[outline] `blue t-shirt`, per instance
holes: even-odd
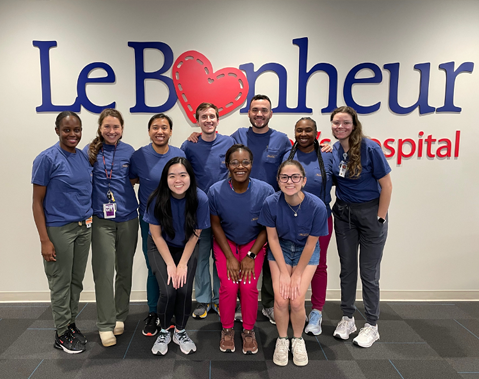
[[[242,193],[236,193],[232,188],[228,179],[222,181],[214,184],[209,190],[208,195],[211,214],[219,217],[221,222],[221,226],[227,238],[232,241],[240,245],[246,244],[256,239],[258,235],[263,228],[258,222],[258,218],[265,199],[274,193],[274,189],[268,184],[257,179],[251,178],[250,186],[246,192]]]
[[[286,202],[283,192],[279,191],[267,198],[261,211],[259,219],[259,223],[267,227],[274,227],[277,231],[278,237],[292,242],[298,246],[305,246],[308,237],[311,236],[319,237],[328,235],[328,226],[327,222],[328,218],[326,207],[322,201],[318,197],[307,192],[303,192],[305,196],[301,204],[301,208],[298,211],[298,206],[292,207],[297,213],[297,217],[295,217],[293,211]]]
[[[367,138],[363,138],[361,146],[361,157],[362,171],[359,178],[351,179],[348,172],[345,178],[339,176],[339,167],[341,161],[348,162],[348,157],[344,158],[344,150],[339,142],[334,143],[333,155],[332,172],[336,179],[336,197],[341,200],[347,203],[361,203],[370,201],[378,198],[382,189],[377,181],[389,173],[391,169],[380,146],[375,142]]]
[[[328,153],[320,152],[323,160],[325,172],[327,177],[325,190],[323,190],[323,178],[322,178],[317,156],[315,151],[308,153],[304,153],[298,149],[295,154],[293,159],[299,161],[302,165],[306,173],[307,181],[303,190],[313,194],[320,198],[326,205],[328,213],[328,218],[331,214],[330,204],[331,200],[332,176],[332,165],[333,157],[332,153]],[[287,160],[290,154],[290,150],[283,156],[283,161]]]
[[[252,127],[247,128],[241,128],[231,135],[237,143],[241,143],[250,148],[253,153],[253,164],[250,176],[257,179],[264,181],[271,185],[277,191],[279,189],[276,177],[278,168],[282,162],[283,155],[291,148],[291,143],[287,135],[281,132],[271,129],[267,133],[261,134],[253,132]]]
[[[225,156],[227,151],[235,142],[232,137],[216,134],[215,140],[210,142],[204,141],[200,136],[197,143],[186,141],[182,144],[181,148],[185,153],[187,159],[192,165],[195,175],[198,187],[207,193],[211,185],[223,179],[227,178],[228,172],[225,162]]]
[[[175,236],[172,240],[162,228],[162,236],[168,245],[181,248],[185,246],[184,240],[185,238],[185,210],[186,198],[181,199],[177,199],[170,195],[170,199],[173,222],[173,227],[175,231]],[[201,190],[197,188],[198,206],[196,214],[197,220],[197,225],[195,229],[198,229],[202,230],[210,227],[210,214],[207,195]],[[154,215],[154,206],[156,202],[156,198],[154,198],[144,216],[144,221],[150,224],[157,225],[161,225]]]
[[[61,148],[59,142],[53,146],[47,149],[38,155],[33,162],[32,179],[32,184],[34,184],[47,187],[43,205],[46,222],[46,226],[62,226],[72,222],[77,222],[82,221],[88,218],[92,215],[92,168],[87,157],[83,151],[76,149],[76,153],[71,153],[66,151]]]
[[[175,157],[186,157],[183,151],[176,147],[170,145],[168,152],[164,154],[160,154],[155,151],[151,143],[135,151],[131,157],[130,164],[130,170],[129,175],[130,179],[134,179],[139,178],[139,201],[140,205],[139,207],[140,215],[143,216],[145,212],[146,204],[151,193],[158,187],[164,167],[169,160]]]
[[[121,141],[117,144],[116,151],[114,145],[103,144],[103,151],[100,149],[97,156],[97,160],[93,167],[93,189],[92,200],[93,214],[100,218],[104,219],[103,204],[110,202],[106,196],[109,188],[112,192],[117,206],[116,217],[110,220],[118,222],[128,221],[138,217],[138,204],[134,190],[129,179],[129,173],[130,159],[135,150],[132,146]],[[88,155],[89,144],[82,150]],[[111,179],[107,179],[105,171],[105,166],[109,178],[111,173]],[[104,166],[103,157],[105,158],[105,164]],[[108,182],[110,182],[110,186],[108,188]],[[113,162],[113,171],[111,172]]]

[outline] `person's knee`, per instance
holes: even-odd
[[[290,301],[290,303],[291,311],[295,313],[300,312],[304,309],[304,297],[299,297],[295,299]]]
[[[274,302],[275,304],[275,308],[276,308],[281,311],[289,309],[288,308],[290,303],[289,299],[285,299],[283,298],[279,295],[280,296],[275,296]]]

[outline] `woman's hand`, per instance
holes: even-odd
[[[321,148],[321,152],[325,153],[329,153],[333,151],[333,148],[331,147],[332,146],[326,143],[324,143],[319,145]]]
[[[56,254],[55,249],[53,244],[49,239],[48,241],[42,242],[41,245],[41,253],[46,262],[55,262],[56,260]]]
[[[245,256],[241,262],[241,265],[240,280],[242,280],[245,285],[248,281],[249,285],[254,278],[254,280],[256,279],[255,274],[255,260],[249,257],[249,256]]]
[[[291,290],[290,299],[293,300],[297,298],[299,296],[301,283],[301,274],[300,274],[295,271],[292,275],[291,278]]]
[[[167,285],[171,284],[169,283],[171,282],[173,286],[173,288],[177,289],[177,269],[176,265],[172,264],[168,264],[170,265],[167,265],[167,272],[168,276]]]
[[[227,258],[227,271],[228,279],[233,281],[233,283],[238,283],[240,279],[239,270],[240,272],[240,263],[233,257],[231,258]]]
[[[177,289],[182,287],[186,284],[187,276],[187,265],[181,264],[181,261],[180,264],[176,267],[177,281],[177,287],[174,288]]]
[[[291,282],[291,278],[288,273],[284,273],[280,272],[279,283],[280,291],[280,295],[281,295],[283,299],[288,299],[290,295]]]

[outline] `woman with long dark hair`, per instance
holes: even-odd
[[[79,300],[90,247],[92,216],[92,182],[91,175],[92,169],[84,152],[76,148],[82,137],[82,122],[75,112],[65,111],[56,116],[55,131],[59,138],[59,142],[38,155],[33,163],[32,179],[33,189],[33,216],[40,237],[44,268],[49,284],[53,317],[56,330],[54,347],[71,354],[81,353],[85,350],[86,338],[77,327],[75,321],[78,311]]]
[[[309,322],[304,331],[309,334],[318,335],[322,333],[322,310],[325,303],[327,284],[327,251],[331,237],[333,225],[330,206],[331,198],[332,177],[331,173],[332,163],[332,154],[329,152],[322,152],[317,137],[317,126],[315,121],[309,117],[303,117],[295,124],[295,142],[289,154],[285,154],[284,160],[295,160],[299,161],[305,170],[307,181],[303,190],[313,194],[320,198],[326,206],[328,215],[328,235],[319,237],[320,253],[320,260],[311,282],[311,296],[312,310],[309,315],[308,320]]]
[[[255,354],[259,351],[254,329],[257,316],[258,304],[258,295],[257,282],[260,276],[265,256],[266,231],[262,225],[258,224],[258,217],[263,204],[266,198],[274,193],[273,187],[260,180],[249,177],[253,163],[253,154],[249,148],[241,144],[235,144],[226,151],[225,161],[229,172],[229,178],[218,182],[212,185],[208,193],[210,205],[212,230],[214,235],[213,247],[218,275],[220,280],[219,301],[221,322],[223,327],[220,342],[220,351],[225,352],[235,352],[233,324],[235,320],[236,297],[240,291],[243,326],[242,339],[243,343],[242,352],[246,354]]]
[[[354,316],[355,309],[355,300],[358,270],[358,246],[359,248],[359,268],[362,284],[366,323],[352,343],[362,347],[370,347],[379,337],[377,322],[379,315],[379,304],[380,292],[379,287],[380,265],[388,232],[387,215],[392,191],[391,170],[379,145],[363,135],[362,126],[354,109],[350,107],[344,106],[333,111],[331,115],[332,131],[335,138],[339,140],[334,146],[333,157],[333,174],[336,180],[336,201],[333,208],[335,233],[341,266],[341,307],[343,315],[333,334],[337,338],[347,340],[350,334],[356,331]]]
[[[138,204],[135,193],[129,179],[129,171],[130,159],[135,150],[132,146],[121,141],[123,133],[124,123],[121,113],[114,109],[104,109],[99,116],[97,135],[91,144],[87,145],[84,150],[89,156],[90,163],[93,167],[93,209],[92,246],[92,265],[95,287],[97,314],[97,324],[102,345],[106,347],[116,345],[116,336],[123,334],[124,330],[124,323],[128,315],[131,289],[133,260],[136,249],[138,237]]]
[[[149,309],[142,332],[145,336],[155,336],[158,330],[158,322],[157,307],[159,296],[159,289],[157,281],[151,269],[148,258],[148,251],[147,244],[149,232],[149,227],[147,222],[143,219],[149,197],[157,187],[161,177],[164,167],[169,160],[175,157],[185,157],[185,153],[179,148],[169,145],[169,141],[172,135],[173,122],[171,118],[163,113],[152,115],[148,123],[148,132],[151,143],[138,149],[131,157],[130,172],[130,179],[133,184],[139,183],[138,197],[139,199],[139,215],[142,243],[142,250],[144,254],[148,272],[147,281],[147,303]]]
[[[292,348],[293,363],[298,366],[308,365],[308,357],[304,340],[302,336],[305,317],[305,296],[320,259],[320,252],[318,238],[328,234],[327,221],[327,212],[324,203],[316,196],[302,190],[307,181],[305,172],[301,164],[294,160],[287,160],[280,165],[277,176],[278,183],[280,190],[266,199],[259,218],[259,223],[266,226],[269,246],[268,257],[273,280],[274,296],[274,309],[278,336],[273,357],[273,362],[281,367],[288,364],[289,341],[288,336],[288,327],[290,320],[293,328]]]
[[[176,157],[168,161],[163,170],[159,184],[148,200],[144,220],[149,223],[148,256],[151,268],[160,288],[160,295],[157,308],[161,329],[152,350],[154,355],[166,355],[171,338],[169,330],[171,318],[175,316],[176,325],[173,335],[173,341],[180,346],[180,350],[185,354],[196,352],[196,346],[187,334],[185,328],[192,306],[192,290],[197,260],[197,243],[202,229],[210,227],[208,199],[205,193],[197,188],[194,173],[191,165],[186,158]]]

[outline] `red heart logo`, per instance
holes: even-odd
[[[198,105],[204,102],[209,102],[215,104],[219,109],[219,113],[220,117],[233,111],[246,100],[249,88],[248,82],[246,77],[240,69],[229,67],[213,72],[212,66],[209,60],[202,54],[196,51],[187,51],[178,57],[173,66],[173,70],[172,74],[176,92],[179,100],[190,121],[196,124],[195,112]]]

